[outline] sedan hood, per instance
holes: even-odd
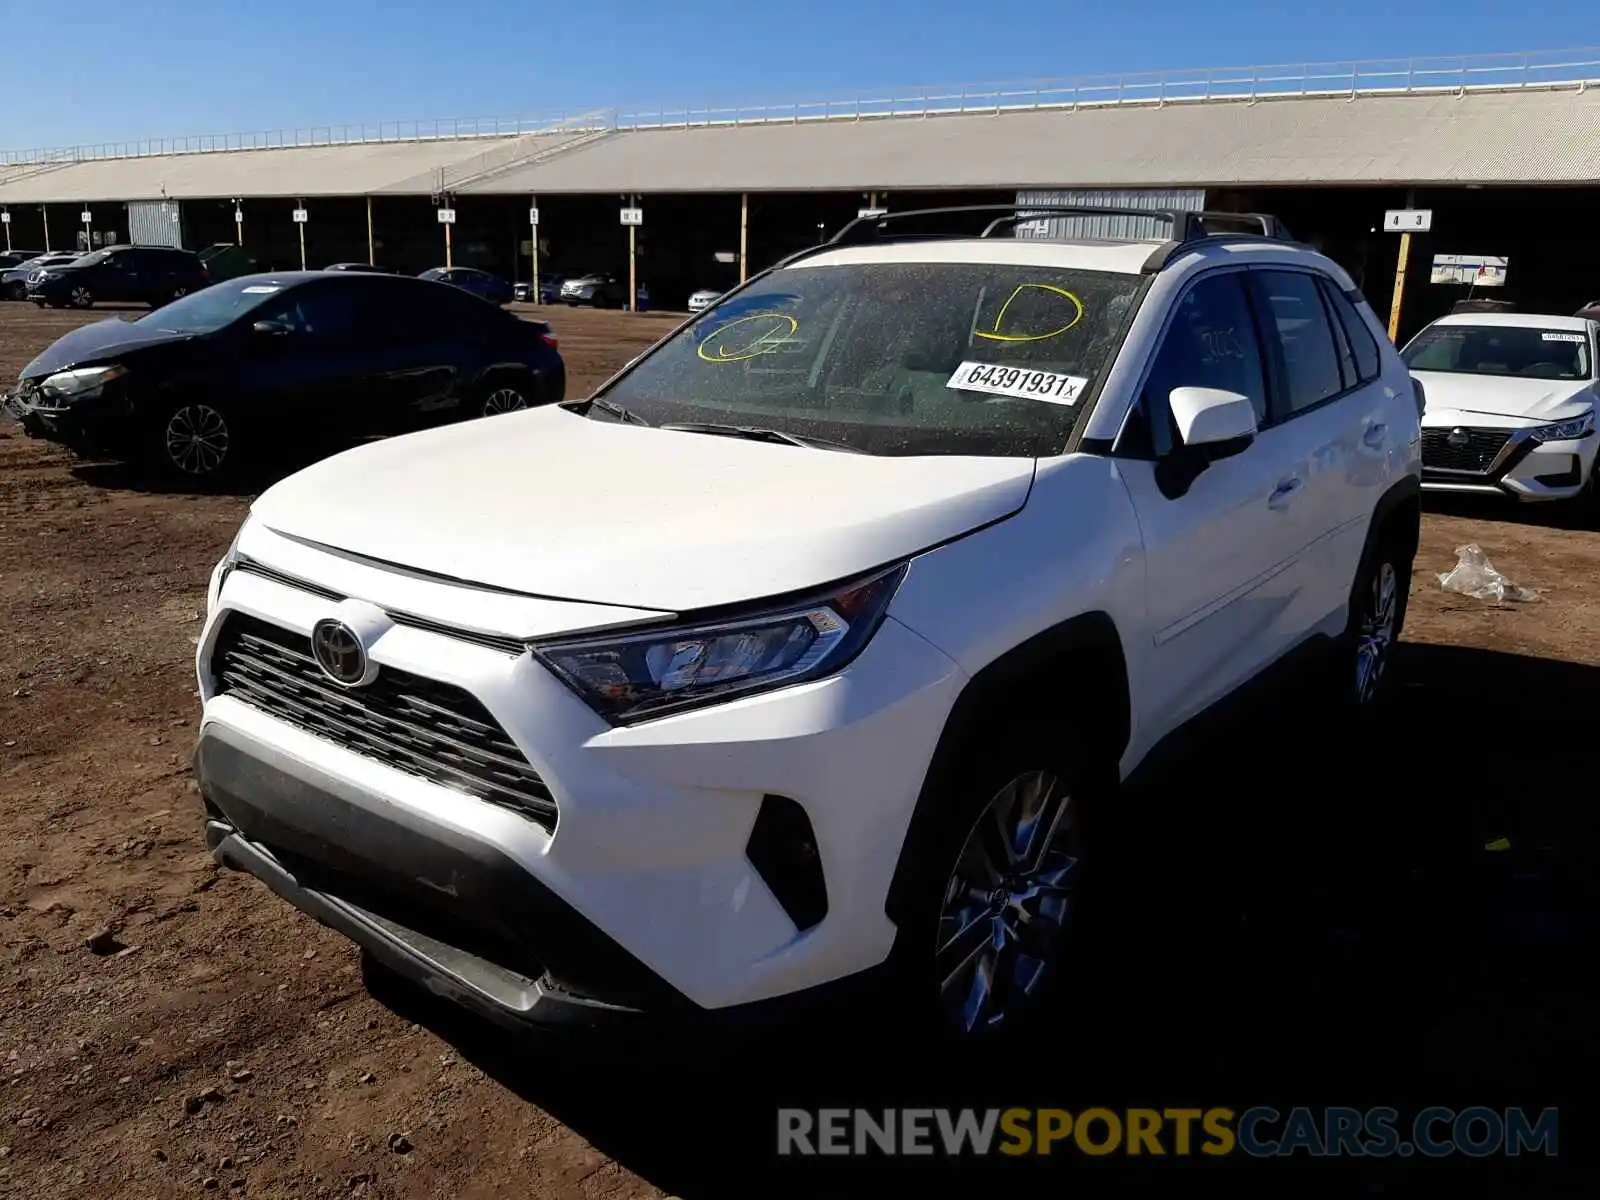
[[[1593,381],[1534,379],[1414,370],[1413,374],[1424,386],[1427,409],[1423,424],[1435,424],[1446,414],[1482,414],[1541,421],[1557,421],[1579,415],[1593,403]]]
[[[154,327],[112,318],[67,333],[29,363],[20,375],[23,380],[31,380],[75,366],[112,359],[133,350],[184,340],[192,335],[160,330]]]
[[[395,565],[525,594],[679,613],[801,591],[878,567],[1013,514],[1026,501],[1035,469],[1031,458],[878,457],[611,423],[550,407],[459,424],[363,446],[313,465],[267,490],[251,509],[264,525],[280,534]]]

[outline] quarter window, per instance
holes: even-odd
[[[1353,357],[1359,383],[1365,384],[1377,378],[1381,372],[1381,360],[1377,344],[1367,325],[1352,302],[1331,282],[1323,280],[1322,285],[1325,298],[1338,320]]]
[[[1314,277],[1308,273],[1281,271],[1257,271],[1254,275],[1263,310],[1263,319],[1270,336],[1275,337],[1280,348],[1284,375],[1284,394],[1278,399],[1282,410],[1274,415],[1281,420],[1316,406],[1345,390],[1333,332]]]

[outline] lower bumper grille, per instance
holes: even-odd
[[[314,661],[308,637],[241,613],[226,616],[211,661],[220,692],[360,755],[507,809],[553,830],[558,811],[549,790],[518,747],[482,703],[463,689],[384,666],[371,686],[346,690],[329,679]]]
[[[1425,468],[1460,472],[1487,473],[1510,439],[1511,430],[1461,430],[1429,429],[1422,432],[1422,463]]]

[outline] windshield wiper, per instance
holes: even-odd
[[[630,422],[649,427],[650,422],[638,414],[616,403],[597,397],[565,402],[560,406],[575,411],[585,410],[590,407],[597,407],[624,422]]]
[[[837,441],[795,434],[776,429],[712,423],[674,423],[661,425],[661,429],[724,436],[740,437],[745,439],[808,448],[825,449],[853,453],[865,453],[857,448]]]

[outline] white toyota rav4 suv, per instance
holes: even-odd
[[[1071,984],[1065,945],[1081,873],[1095,862],[1079,815],[1108,800],[1158,743],[1302,646],[1316,643],[1339,655],[1329,697],[1354,711],[1372,699],[1402,623],[1419,525],[1419,409],[1407,370],[1343,269],[1309,249],[1275,237],[1207,234],[1208,214],[1165,213],[1173,238],[1120,242],[1016,237],[1017,214],[951,237],[900,236],[898,217],[870,218],[741,287],[631,363],[588,400],[370,444],[306,468],[263,493],[213,576],[197,664],[205,709],[195,758],[212,852],[362,945],[368,961],[512,1026],[593,1025],[649,1014],[701,1019],[774,1012],[842,981],[881,983],[904,1021],[924,1017],[964,1035],[1013,1028],[1052,971]]]
[[[1596,461],[1600,446],[1595,410],[1600,401],[1600,362],[1597,358],[1599,323],[1583,317],[1512,313],[1474,313],[1445,316],[1429,325],[1407,344],[1401,355],[1424,390],[1427,405],[1423,420],[1423,485],[1425,490],[1494,494],[1526,501],[1564,500],[1597,495]]]

